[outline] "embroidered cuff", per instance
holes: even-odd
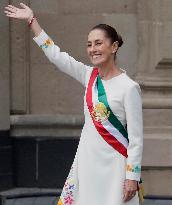
[[[137,165],[133,165],[129,164],[126,166],[126,170],[132,172],[136,173],[140,173],[141,171],[141,166]]]
[[[39,36],[33,38],[33,39],[38,45],[40,47],[43,49],[43,48],[47,48],[55,43],[51,40],[51,39],[45,32],[43,29],[40,34],[39,35]]]
[[[128,179],[140,181],[141,171],[141,166],[137,165],[133,165],[129,164],[126,166],[126,179]]]

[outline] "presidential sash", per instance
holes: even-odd
[[[124,156],[127,157],[127,149],[129,141],[128,138],[128,134],[126,130],[122,124],[117,118],[112,111],[108,103],[107,96],[100,77],[98,73],[98,69],[94,68],[91,75],[88,85],[86,95],[86,100],[89,112],[90,112],[91,117],[96,129],[106,142],[113,147],[113,148]]]

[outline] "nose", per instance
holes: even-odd
[[[92,53],[96,52],[95,51],[95,46],[93,45],[92,44],[89,48],[89,52]]]

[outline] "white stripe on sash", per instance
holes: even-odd
[[[126,148],[128,147],[128,142],[126,138],[112,125],[108,119],[106,120],[101,122],[102,126],[115,138]],[[96,104],[97,105],[99,103],[98,96],[98,92],[96,82],[97,82],[97,78],[96,78],[93,84],[92,89],[92,96],[93,104],[94,108]]]

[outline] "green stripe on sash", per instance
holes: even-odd
[[[126,130],[122,124],[113,113],[108,103],[106,93],[100,77],[98,74],[97,81],[98,97],[99,102],[105,103],[104,104],[106,107],[109,112],[110,110],[110,114],[108,118],[108,119],[113,126],[128,140],[126,141],[129,141],[128,136],[128,134]]]

